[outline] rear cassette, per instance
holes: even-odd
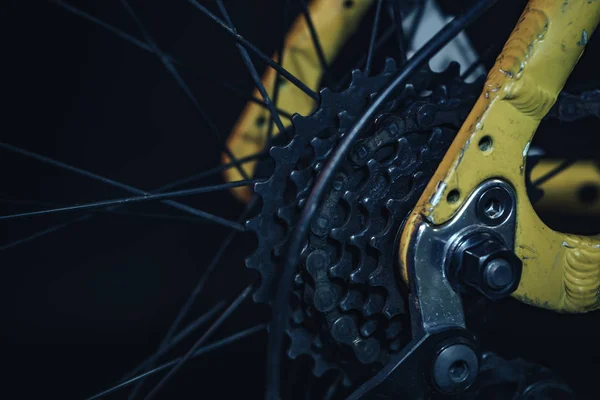
[[[410,331],[403,290],[394,271],[394,239],[401,224],[416,202],[479,94],[480,83],[466,84],[459,77],[458,64],[452,63],[444,72],[437,73],[425,68],[390,102],[362,135],[342,165],[311,225],[308,239],[303,249],[291,303],[293,317],[287,332],[291,342],[288,354],[293,359],[305,354],[314,360],[313,374],[320,376],[331,369],[343,371],[345,385],[371,375],[388,361],[390,354],[401,349],[409,339]],[[294,136],[286,145],[272,147],[270,153],[274,161],[272,175],[265,181],[255,185],[255,192],[262,198],[262,208],[259,214],[247,222],[247,228],[255,232],[258,239],[257,250],[245,260],[247,265],[261,274],[261,285],[254,295],[254,301],[268,303],[272,299],[273,285],[278,280],[287,242],[315,180],[333,149],[377,94],[385,88],[397,70],[394,61],[388,58],[383,72],[369,78],[354,70],[350,87],[339,94],[322,89],[320,107],[310,116],[293,115]]]

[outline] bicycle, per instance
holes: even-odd
[[[520,300],[564,311],[584,311],[597,306],[593,288],[597,277],[593,238],[582,241],[569,235],[548,241],[543,262],[552,264],[558,256],[550,251],[557,242],[565,255],[578,246],[585,246],[583,271],[554,269],[556,274],[538,286],[530,271],[546,271],[532,265],[533,234],[521,227],[524,218],[540,232],[550,235],[530,204],[531,197],[545,198],[519,178],[528,174],[531,181],[547,179],[546,199],[553,208],[552,193],[560,199],[564,186],[544,176],[558,167],[541,160],[537,175],[525,170],[535,163],[527,142],[503,142],[503,136],[476,133],[468,152],[460,153],[477,113],[487,107],[482,99],[469,114],[480,93],[477,83],[463,83],[455,66],[439,73],[420,68],[441,46],[494,2],[478,2],[431,42],[407,60],[403,31],[390,30],[398,43],[399,63],[386,62],[382,73],[371,73],[377,30],[370,34],[364,72],[356,74],[337,91],[318,92],[322,74],[345,38],[336,38],[331,48],[315,39],[320,29],[317,6],[328,2],[316,2],[302,12],[278,54],[291,54],[303,62],[298,71],[276,67],[261,78],[247,52],[258,50],[237,34],[222,2],[216,1],[220,19],[201,3],[191,1],[193,9],[203,13],[241,44],[237,47],[258,88],[232,135],[221,166],[229,183],[191,189],[154,194],[104,179],[106,183],[134,193],[136,197],[48,209],[43,214],[80,210],[87,212],[76,220],[83,222],[100,214],[119,215],[124,204],[156,200],[235,230],[254,230],[261,250],[248,257],[247,265],[260,271],[261,281],[245,288],[213,326],[217,326],[251,293],[257,302],[272,302],[274,318],[270,333],[270,365],[279,367],[284,329],[289,329],[292,357],[309,358],[321,383],[331,377],[340,396],[358,388],[392,393],[426,359],[448,357],[446,349],[461,344],[462,362],[444,361],[460,376],[450,389],[433,376],[419,383],[418,392],[434,390],[453,394],[472,385],[479,362],[493,371],[485,362],[511,370],[493,354],[479,360],[473,335],[464,329],[463,302],[481,298],[499,299],[514,293]],[[539,54],[555,57],[559,50],[570,54],[569,68],[589,39],[598,17],[597,5],[559,5],[555,2],[532,2],[547,13],[525,13],[521,23],[530,34],[548,34],[533,47],[554,41],[548,20],[557,27],[579,7],[594,9],[580,14],[574,27],[564,29],[564,35],[578,34],[576,44],[564,50],[556,43]],[[247,207],[252,217],[246,228],[171,199],[210,190],[224,190],[252,184],[262,200],[250,201],[250,190],[237,189],[234,193],[242,201],[263,205]],[[548,75],[561,73],[543,84],[551,85],[543,107],[534,108],[540,101],[526,97],[517,107],[497,96],[496,86],[482,96],[487,103],[507,104],[535,116],[521,120],[531,128],[547,113],[570,71],[539,68]],[[433,316],[439,308],[426,309],[427,290],[434,288],[430,282],[441,282],[436,294],[446,296],[443,305],[453,305],[445,324],[455,329],[439,331],[425,325],[418,341],[409,332],[425,321],[440,325]],[[180,61],[163,52],[127,2],[122,2],[145,38],[136,45],[156,55],[181,85]],[[483,282],[480,273],[488,253],[474,256],[483,244],[503,256],[495,271],[510,274],[509,284]],[[554,117],[571,118],[561,104],[586,104],[590,99],[566,94],[552,111]],[[551,389],[571,396],[570,389],[544,369],[519,363],[519,368],[532,368],[544,379],[551,377]],[[356,23],[343,26],[352,31],[370,3],[342,2]],[[98,176],[8,145],[3,147],[99,180]],[[504,73],[491,74],[487,84],[506,84],[522,72],[499,65]],[[598,172],[592,162],[578,163],[567,182],[584,173],[597,183]],[[158,367],[161,371],[175,365],[146,396],[151,398],[188,358]],[[520,165],[499,175],[495,161],[505,154]],[[280,370],[271,368],[268,395],[277,399]],[[448,251],[414,244],[437,236],[448,243]],[[178,319],[157,352],[164,355],[182,320]],[[204,345],[215,328],[209,328],[186,354],[190,356]],[[399,27],[407,10],[394,3],[390,11]],[[276,285],[291,284],[296,274],[292,303],[286,300],[291,287],[281,286],[277,301],[272,300]],[[502,115],[482,124],[503,128],[508,110],[502,109]],[[268,165],[263,148],[273,144],[274,165]],[[402,277],[393,270],[396,250],[400,253]],[[420,314],[413,309],[406,313],[407,297],[419,303]],[[291,45],[298,31],[306,37],[298,49]],[[375,21],[382,19],[383,1],[375,4]],[[351,34],[332,24],[324,26],[345,37]],[[544,390],[534,381],[517,390]],[[259,58],[275,67],[275,58],[260,52]],[[279,74],[293,81],[273,90],[274,82],[282,82]],[[292,78],[307,70],[306,85]],[[527,59],[536,55],[507,45],[504,51],[523,51]],[[452,228],[446,234],[431,227],[447,224]],[[474,226],[478,228],[461,238],[453,236]],[[588,282],[582,292],[577,284],[584,274]],[[575,109],[586,116],[594,113],[582,105]],[[31,211],[2,218],[33,217]],[[438,253],[436,259],[423,264],[424,256]],[[564,270],[572,275],[564,292]],[[429,277],[417,275],[428,271],[420,265],[432,265]],[[563,170],[574,164],[571,160],[557,166]],[[535,78],[524,73],[518,84]],[[194,94],[184,89],[198,111]],[[399,377],[383,380],[393,369]],[[293,129],[280,116],[292,117]],[[506,154],[495,149],[513,145]],[[152,356],[143,368],[159,361]],[[451,226],[468,217],[469,224]],[[477,206],[480,196],[490,202]],[[516,95],[529,96],[527,87]],[[294,308],[290,325],[289,304]],[[216,317],[213,310],[203,320]],[[424,255],[413,254],[423,246]],[[234,157],[245,163],[240,169]],[[596,202],[586,210],[593,214]],[[291,276],[276,276],[282,270]],[[308,117],[291,116],[295,111]],[[395,232],[404,232],[398,241]],[[415,279],[426,283],[415,286]],[[454,169],[447,168],[459,159]],[[334,265],[335,271],[322,268]]]

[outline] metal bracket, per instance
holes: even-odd
[[[413,334],[418,334],[418,328],[425,333],[432,333],[445,328],[456,327],[465,328],[462,303],[459,295],[455,290],[460,284],[453,279],[448,272],[451,261],[453,250],[465,236],[481,232],[489,232],[500,237],[508,248],[513,249],[516,219],[515,207],[516,201],[512,187],[501,180],[494,179],[485,182],[476,189],[455,216],[446,224],[438,226],[425,222],[415,231],[413,239],[415,244],[409,251],[406,267],[408,271],[411,291],[418,300],[411,311],[411,318],[413,322]],[[497,213],[488,216],[485,209],[488,203],[493,205],[494,201],[499,201]],[[508,199],[502,199],[503,192]]]
[[[441,226],[424,223],[414,232],[413,246],[408,258],[406,268],[408,272],[411,289],[410,299],[413,340],[377,375],[357,389],[348,399],[367,399],[386,398],[403,395],[413,399],[425,398],[432,392],[453,395],[466,391],[475,381],[479,366],[475,338],[466,330],[462,302],[447,274],[447,268],[451,261],[454,249],[464,236],[479,232],[491,233],[502,239],[507,246],[512,247],[514,243],[516,217],[515,208],[516,200],[512,187],[501,180],[493,179],[483,183],[473,192],[456,215],[447,223]],[[494,203],[500,198],[501,204]]]

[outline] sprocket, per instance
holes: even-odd
[[[287,332],[292,342],[288,354],[292,359],[306,354],[314,360],[313,374],[320,376],[330,369],[340,369],[344,374],[346,384],[372,373],[386,363],[390,354],[402,348],[409,337],[403,290],[394,271],[395,236],[402,222],[416,202],[479,94],[480,82],[466,84],[459,77],[458,64],[452,63],[444,72],[436,73],[427,68],[420,71],[384,109],[353,147],[350,155],[343,163],[311,226],[309,237],[303,249],[291,303],[293,319]],[[293,115],[294,136],[286,146],[272,146],[270,153],[274,162],[272,174],[266,181],[256,184],[254,190],[262,199],[262,208],[259,214],[247,222],[247,228],[257,234],[258,248],[245,262],[261,274],[261,285],[253,297],[256,302],[269,302],[280,272],[277,268],[285,254],[287,242],[315,180],[333,149],[376,94],[384,89],[396,71],[395,63],[389,58],[381,74],[366,78],[360,71],[354,71],[350,87],[339,94],[326,89],[321,90],[321,106],[307,117]]]

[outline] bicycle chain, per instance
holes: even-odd
[[[459,77],[458,64],[453,63],[440,74],[424,68],[385,108],[382,113],[357,143],[341,167],[310,228],[309,238],[303,250],[291,304],[293,318],[287,332],[291,342],[288,354],[293,359],[305,354],[314,360],[313,374],[320,376],[332,369],[343,371],[346,384],[364,375],[369,375],[386,363],[390,353],[400,350],[409,339],[408,321],[401,287],[393,270],[395,237],[404,218],[413,207],[478,96],[481,83],[466,84]],[[275,163],[272,175],[265,181],[255,185],[255,191],[262,199],[262,211],[247,222],[247,228],[257,234],[258,248],[246,261],[247,267],[258,270],[263,280],[253,299],[258,302],[269,302],[279,272],[276,267],[285,255],[286,244],[316,177],[333,149],[378,92],[384,89],[396,70],[395,63],[388,58],[383,73],[367,78],[359,71],[354,71],[350,87],[339,94],[322,89],[320,108],[308,117],[295,115],[292,121],[295,134],[287,146],[273,146],[270,153]]]
[[[579,94],[575,94],[564,92],[560,93],[556,102],[546,116],[548,118],[556,118],[563,122],[569,122],[588,117],[593,117],[600,118],[600,89],[593,89]]]

